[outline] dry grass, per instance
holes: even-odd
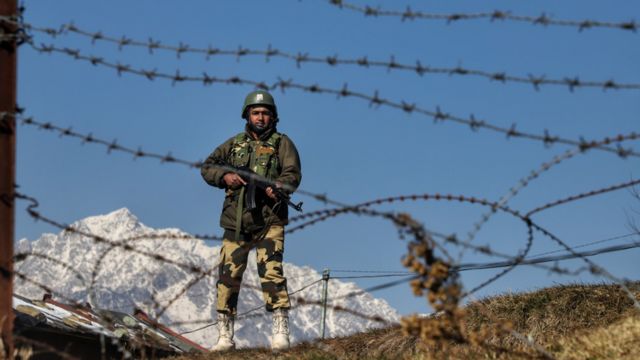
[[[562,359],[635,359],[640,357],[640,311],[634,308],[631,301],[618,285],[579,285],[575,284],[553,287],[529,293],[503,295],[479,300],[467,306],[466,333],[472,333],[497,321],[504,326],[493,326],[499,329],[512,329],[545,350],[548,355]],[[507,331],[497,331],[479,344],[452,345],[442,350],[425,348],[415,337],[403,336],[399,327],[395,327],[358,334],[354,336],[298,345],[286,352],[275,354],[266,349],[239,350],[222,354],[205,354],[177,357],[173,360],[246,359],[260,360],[267,359],[302,359],[306,360],[337,359],[423,359],[429,358],[486,359],[545,358],[544,354],[534,349],[521,338]],[[640,284],[632,284],[631,289],[637,298],[640,293]]]
[[[593,331],[583,331],[575,335],[578,336],[564,338],[559,342],[562,349],[557,358],[568,359],[640,359],[640,316],[635,315],[623,319],[609,326],[603,327]]]

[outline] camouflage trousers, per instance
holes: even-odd
[[[284,247],[284,227],[280,225],[272,225],[263,237],[256,239],[252,234],[242,234],[240,241],[235,241],[235,235],[233,231],[225,231],[223,242],[220,254],[219,271],[219,279],[217,283],[217,312],[235,315],[237,307],[239,293],[243,274],[246,269],[249,253],[252,248],[256,247],[256,258],[258,273],[267,312],[280,308],[290,309],[290,302],[287,290],[287,282],[284,276],[282,263]]]

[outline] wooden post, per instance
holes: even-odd
[[[0,357],[13,359],[13,323],[14,319],[12,306],[13,288],[13,253],[15,209],[14,204],[15,180],[15,167],[16,123],[14,113],[16,109],[16,81],[17,51],[16,40],[13,36],[17,27],[11,22],[0,20],[0,335],[4,352]],[[0,0],[0,16],[5,17],[17,15],[17,0]]]

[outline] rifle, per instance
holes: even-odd
[[[261,177],[250,169],[245,167],[240,168],[236,168],[240,171],[236,172],[247,182],[245,193],[245,204],[247,209],[253,209],[257,207],[255,199],[256,193],[256,189],[262,189],[264,192],[270,186],[278,201],[285,201],[287,205],[300,212],[302,212],[302,201],[297,204],[292,202],[289,195],[285,193],[282,189],[277,187],[269,182],[262,180]],[[242,176],[248,172],[249,176]]]
[[[239,175],[247,183],[245,193],[245,208],[250,210],[257,208],[256,199],[256,189],[262,189],[264,192],[270,186],[278,201],[285,201],[287,205],[299,212],[303,212],[302,207],[303,203],[302,201],[296,204],[291,201],[290,196],[281,189],[247,167],[239,167],[233,166],[220,159],[215,159],[214,164],[225,167]]]

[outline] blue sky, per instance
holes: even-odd
[[[595,28],[579,32],[575,27],[546,26],[510,21],[471,20],[453,23],[419,20],[401,22],[398,18],[370,17],[317,0],[249,1],[30,1],[26,2],[25,22],[36,26],[57,28],[72,21],[79,29],[143,41],[153,38],[167,45],[188,44],[189,48],[260,49],[272,48],[289,53],[321,57],[377,60],[446,68],[461,67],[525,77],[530,74],[556,80],[575,76],[585,80],[640,84],[640,35],[626,30]],[[558,144],[547,148],[537,141],[511,138],[488,130],[470,131],[469,127],[387,107],[370,106],[367,101],[290,89],[274,92],[281,119],[279,129],[294,139],[303,160],[303,189],[352,204],[387,196],[429,193],[451,193],[497,200],[531,171],[572,147]],[[33,31],[34,42],[79,49],[82,54],[157,72],[197,76],[238,77],[270,83],[289,78],[298,83],[340,89],[347,82],[349,89],[409,103],[463,117],[473,116],[499,126],[536,134],[549,133],[569,139],[597,139],[640,130],[640,90],[608,90],[547,85],[536,91],[531,84],[493,81],[475,76],[428,74],[353,65],[301,64],[280,58],[215,56],[185,53],[178,59],[175,53],[115,45],[69,33],[53,37]],[[242,130],[241,104],[251,85],[176,83],[161,79],[149,80],[57,54],[40,54],[25,44],[19,52],[19,102],[29,116],[124,145],[195,161],[204,159],[217,145]],[[23,125],[18,132],[17,180],[21,191],[38,199],[43,214],[65,223],[127,207],[144,223],[155,228],[176,227],[191,233],[221,234],[218,223],[223,192],[205,185],[197,170],[117,153],[107,154],[105,148]],[[288,236],[284,260],[320,270],[403,270],[400,261],[407,248],[389,222],[348,214]],[[545,173],[508,203],[522,213],[557,199],[637,178],[639,158],[622,159],[608,152],[592,151],[578,155]],[[618,23],[640,18],[638,2],[564,1],[511,2],[507,1],[409,1],[359,2],[355,4],[438,13],[474,13],[505,9],[515,14],[577,20],[591,19]],[[630,233],[629,223],[640,205],[626,189],[562,206],[536,215],[532,219],[573,246]],[[486,209],[462,203],[418,202],[384,206],[379,209],[408,212],[432,231],[463,237]],[[479,292],[478,296],[529,290],[560,283],[604,281],[590,275],[560,276],[530,267],[519,268]],[[480,232],[474,243],[515,255],[524,247],[527,233],[523,222],[498,214]],[[616,276],[637,279],[639,249],[592,258]],[[376,293],[404,314],[429,311],[425,299],[413,297],[407,284]],[[35,239],[45,232],[59,232],[43,223],[35,223],[18,205],[15,237]],[[462,279],[468,290],[496,273],[488,270],[464,273]],[[556,244],[536,233],[531,254],[559,249]],[[323,204],[297,194],[307,212],[324,208]],[[487,261],[485,257],[466,252],[463,262]],[[368,287],[389,279],[361,280],[358,285]],[[584,265],[578,260],[560,264],[573,269]]]

